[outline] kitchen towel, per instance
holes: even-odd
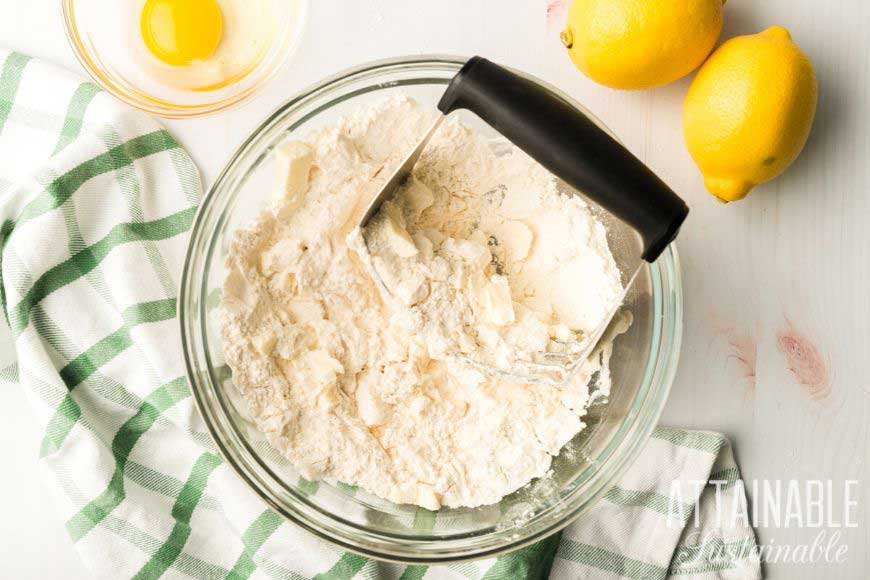
[[[157,122],[116,102],[96,86],[58,68],[17,53],[0,50],[0,296],[12,358],[0,374],[0,381],[24,387],[45,437],[38,452],[42,472],[76,548],[96,578],[138,578],[368,578],[645,578],[757,578],[760,573],[753,532],[745,523],[716,518],[714,496],[720,490],[720,514],[745,504],[745,496],[728,442],[720,434],[658,428],[637,462],[588,514],[560,534],[526,548],[492,559],[433,567],[386,564],[341,551],[286,522],[258,499],[221,459],[194,406],[185,376],[176,318],[176,298],[187,236],[202,191],[198,173],[190,158]]]

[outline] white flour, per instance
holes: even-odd
[[[596,395],[609,392],[609,343],[566,385],[558,387],[486,376],[452,356],[459,351],[477,360],[507,367],[518,357],[594,329],[621,290],[619,275],[606,243],[605,232],[580,199],[559,196],[554,178],[526,155],[501,143],[497,147],[457,121],[448,121],[430,143],[409,182],[362,233],[353,231],[361,207],[434,118],[435,113],[402,96],[366,108],[298,142],[285,143],[277,154],[279,201],[250,227],[237,233],[229,258],[221,316],[224,350],[235,380],[260,428],[308,479],[342,480],[397,503],[413,503],[429,508],[491,504],[549,470],[552,457],[584,426],[581,419],[592,397],[588,384],[597,372]],[[357,247],[366,238],[372,264],[392,294],[382,295]]]

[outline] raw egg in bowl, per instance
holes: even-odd
[[[148,50],[158,59],[171,66],[187,66],[210,59],[214,54],[221,43],[223,32],[223,11],[216,0],[146,0],[141,12],[141,37]]]
[[[166,117],[189,117],[211,113],[242,102],[272,77],[293,52],[301,39],[307,11],[308,0],[63,0],[66,30],[77,57],[96,81],[115,96],[143,110]]]

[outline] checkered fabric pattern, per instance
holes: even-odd
[[[202,191],[198,173],[189,157],[153,119],[120,105],[93,85],[59,69],[17,53],[0,50],[0,300],[6,323],[0,343],[13,345],[0,354],[0,388],[24,388],[44,434],[38,460],[68,532],[86,565],[98,578],[294,579],[466,578],[509,579],[542,578],[663,578],[673,575],[716,578],[756,578],[759,573],[752,530],[701,524],[703,543],[691,543],[688,522],[699,494],[705,506],[711,487],[686,491],[679,524],[667,525],[665,516],[673,511],[668,494],[674,480],[721,478],[728,502],[746,502],[727,441],[719,434],[659,429],[641,459],[586,517],[559,535],[522,550],[488,560],[435,567],[386,564],[341,551],[305,533],[267,508],[223,463],[193,404],[183,366],[176,316],[176,297],[187,236]],[[725,559],[702,557],[713,549],[732,548]]]

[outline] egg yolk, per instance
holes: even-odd
[[[142,11],[141,24],[141,34],[147,48],[159,59],[167,64],[179,66],[188,65],[195,61],[208,59],[215,52],[221,40],[223,30],[223,20],[220,8],[215,0],[147,0]]]

